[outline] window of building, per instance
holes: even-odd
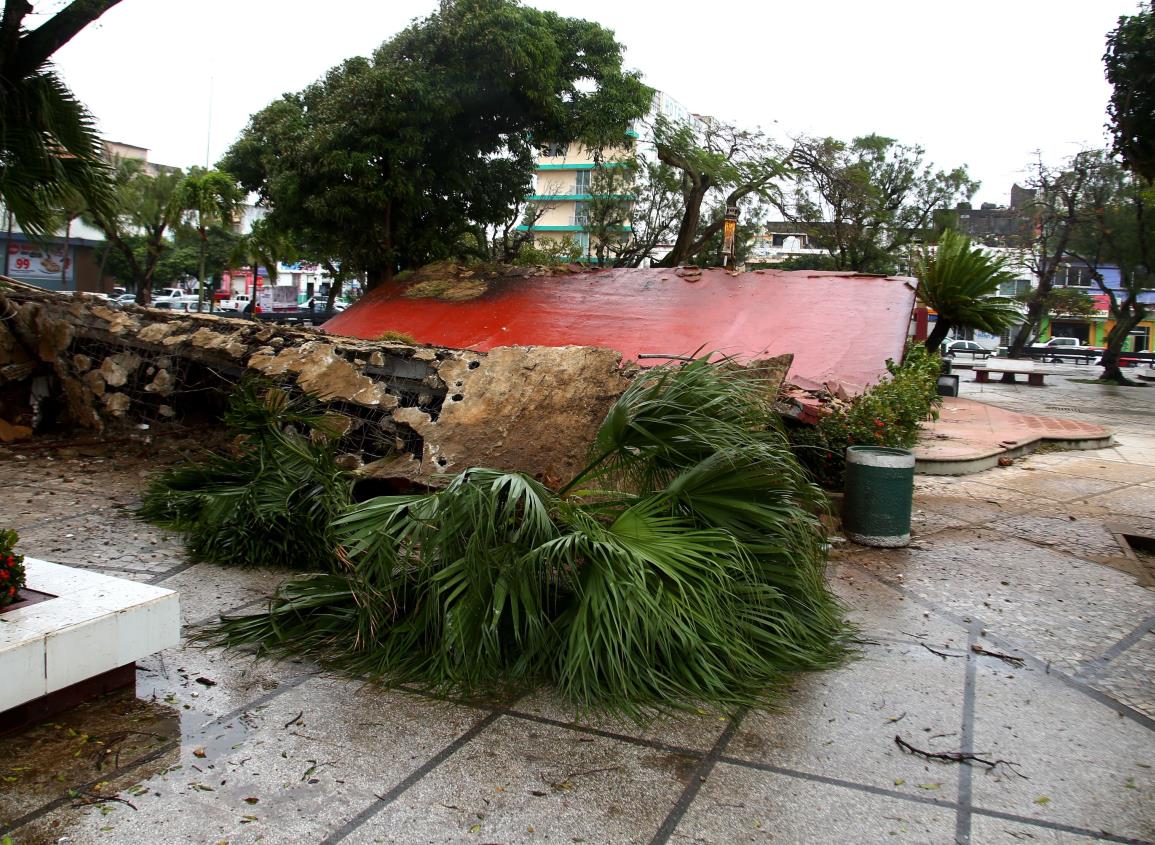
[[[1005,297],[1014,297],[1028,293],[1031,289],[1031,281],[1028,279],[1016,279],[1011,281],[1000,283],[999,291],[999,295]]]
[[[560,157],[564,158],[568,152],[568,145],[564,143],[549,142],[542,145],[539,150],[542,157]]]
[[[1093,286],[1093,280],[1089,268],[1077,266],[1068,266],[1064,268],[1065,272],[1057,274],[1061,279],[1060,286],[1085,288]]]
[[[576,171],[575,178],[575,186],[574,193],[580,195],[590,193],[591,175],[591,171],[588,170]]]
[[[574,220],[573,225],[578,226],[589,226],[589,207],[587,202],[577,202],[574,206]]]

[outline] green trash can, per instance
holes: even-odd
[[[851,446],[846,451],[845,480],[843,512],[843,531],[847,538],[862,545],[889,548],[907,546],[910,541],[911,518],[915,461],[913,453],[907,450],[887,447]]]

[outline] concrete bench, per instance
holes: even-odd
[[[985,365],[973,367],[976,383],[990,383],[989,373],[1002,373],[1004,382],[1016,383],[1016,375],[1026,374],[1028,386],[1044,386],[1044,376],[1056,374],[1057,371],[1037,369],[1032,362],[1014,361],[1009,361],[994,363],[988,361]]]

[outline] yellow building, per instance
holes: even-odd
[[[627,237],[631,229],[628,222],[629,210],[635,197],[627,192],[601,193],[609,183],[620,189],[620,182],[608,171],[624,167],[633,156],[633,145],[638,134],[630,132],[626,143],[619,147],[603,150],[600,155],[576,142],[571,144],[547,143],[541,146],[536,164],[534,193],[528,198],[531,204],[528,217],[518,229],[532,232],[534,246],[540,249],[559,248],[567,239],[578,248],[582,260],[595,260],[597,249],[596,234],[591,244],[591,202],[611,200],[622,206],[625,225],[610,227],[622,237]]]

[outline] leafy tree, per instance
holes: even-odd
[[[1097,154],[1091,151],[1083,151],[1071,158],[1063,168],[1053,168],[1037,159],[1026,186],[1033,191],[1033,199],[1023,207],[1033,220],[1033,236],[1024,249],[1025,260],[1037,279],[1037,286],[1027,298],[1025,315],[1007,353],[1012,358],[1022,357],[1027,346],[1037,335],[1043,319],[1049,311],[1049,305],[1057,274],[1067,261],[1067,252],[1073,233],[1085,222],[1088,205],[1088,184],[1099,160]]]
[[[1083,291],[1071,288],[1054,288],[1047,298],[1045,304],[1046,311],[1051,314],[1072,317],[1089,317],[1095,315],[1098,310],[1092,297]],[[1033,295],[1033,290],[1016,296],[1016,300],[1022,303],[1028,302]]]
[[[1015,281],[1015,274],[1007,270],[1003,258],[993,256],[980,247],[972,246],[966,235],[946,229],[935,248],[921,250],[915,264],[915,273],[919,281],[918,297],[937,312],[937,322],[925,344],[927,352],[935,352],[951,329],[957,327],[976,329],[995,334],[1014,324],[1021,316],[1011,299],[997,295],[1001,284]]]
[[[1108,36],[1104,60],[1107,79],[1113,88],[1107,111],[1114,147],[1129,175],[1109,165],[1103,169],[1098,201],[1093,205],[1092,226],[1093,252],[1105,251],[1121,272],[1122,296],[1104,284],[1100,273],[1093,273],[1099,288],[1109,296],[1110,312],[1116,323],[1108,334],[1107,347],[1102,360],[1104,379],[1126,382],[1119,367],[1119,354],[1132,329],[1149,316],[1150,310],[1139,295],[1155,287],[1155,3],[1149,2],[1138,15],[1120,17],[1117,27]]]
[[[174,283],[188,278],[197,277],[202,273],[205,280],[211,283],[206,287],[214,289],[218,286],[212,280],[218,280],[222,272],[231,266],[231,260],[238,237],[231,229],[223,226],[214,226],[207,229],[203,241],[198,232],[175,229],[172,246],[163,253],[154,274],[153,281],[155,285]]]
[[[208,242],[209,227],[230,224],[242,198],[233,177],[222,171],[193,167],[185,176],[180,188],[180,202],[183,208],[194,216],[193,225],[200,240],[200,260],[197,272],[198,286],[198,311],[203,307],[204,295],[205,266]]]
[[[51,68],[50,59],[55,51],[120,0],[74,0],[34,30],[24,29],[24,20],[34,10],[29,0],[6,0],[0,20],[0,198],[24,231],[37,237],[52,234],[58,221],[57,210],[72,198],[79,196],[92,210],[106,210],[113,201],[109,173],[93,118]]]
[[[1155,3],[1149,2],[1137,15],[1119,17],[1117,28],[1108,35],[1106,53],[1104,57],[1106,76],[1113,89],[1108,106],[1109,128],[1112,134],[1114,152],[1122,158],[1130,169],[1149,183],[1155,181]]]
[[[249,232],[235,239],[229,261],[234,264],[248,266],[252,269],[255,280],[258,267],[263,265],[267,271],[270,285],[276,283],[279,263],[293,260],[299,255],[299,250],[291,237],[277,228],[267,217],[254,222]],[[339,285],[333,285],[331,290],[328,306],[331,310],[333,301],[339,290]]]
[[[1089,178],[1087,211],[1084,220],[1072,236],[1068,251],[1071,259],[1087,268],[1100,291],[1108,298],[1110,315],[1115,322],[1107,336],[1106,349],[1102,357],[1103,379],[1128,383],[1119,366],[1120,354],[1132,331],[1150,315],[1150,308],[1142,299],[1143,294],[1155,289],[1155,274],[1152,270],[1153,250],[1155,243],[1155,188],[1136,173],[1129,172],[1105,151],[1097,157]],[[1101,268],[1105,265],[1117,267],[1120,275],[1119,289],[1108,286]]]
[[[620,266],[622,256],[630,252],[634,246],[632,230],[633,201],[637,174],[641,167],[641,161],[636,155],[596,161],[590,177],[590,199],[586,204],[588,217],[584,229],[588,236],[590,251],[600,265]]]
[[[964,166],[945,172],[924,164],[924,149],[878,135],[868,135],[847,143],[832,138],[799,140],[787,161],[794,169],[797,180],[793,195],[779,205],[784,217],[809,234],[813,243],[830,251],[836,269],[863,272],[893,273],[900,255],[933,228],[936,213],[972,196],[980,184],[970,179]]]
[[[113,208],[90,211],[92,221],[102,230],[110,244],[119,251],[130,271],[132,282],[137,291],[137,303],[149,305],[154,276],[163,253],[168,249],[171,230],[178,224],[184,211],[181,201],[182,172],[178,169],[160,169],[154,174],[145,170],[139,161],[121,160],[115,163],[116,202]],[[143,243],[144,256],[138,256],[137,249]]]
[[[761,133],[743,130],[733,125],[710,119],[694,123],[674,123],[659,115],[654,127],[654,141],[659,161],[676,172],[680,179],[682,214],[673,248],[660,262],[661,266],[677,266],[701,251],[724,226],[723,216],[715,213],[703,227],[702,220],[703,206],[711,203],[715,209],[737,204],[749,197],[767,200],[777,197],[776,180],[787,172],[773,147]]]
[[[220,165],[257,193],[278,226],[298,232],[323,253],[339,258],[345,272],[365,272],[370,286],[392,277],[395,271],[452,256],[476,227],[500,224],[530,190],[535,140],[580,141],[597,150],[621,139],[629,123],[647,110],[651,93],[634,74],[621,71],[621,47],[610,32],[596,24],[520,6],[513,0],[458,0],[386,41],[368,58],[352,58],[300,93],[287,94],[257,114]]]

